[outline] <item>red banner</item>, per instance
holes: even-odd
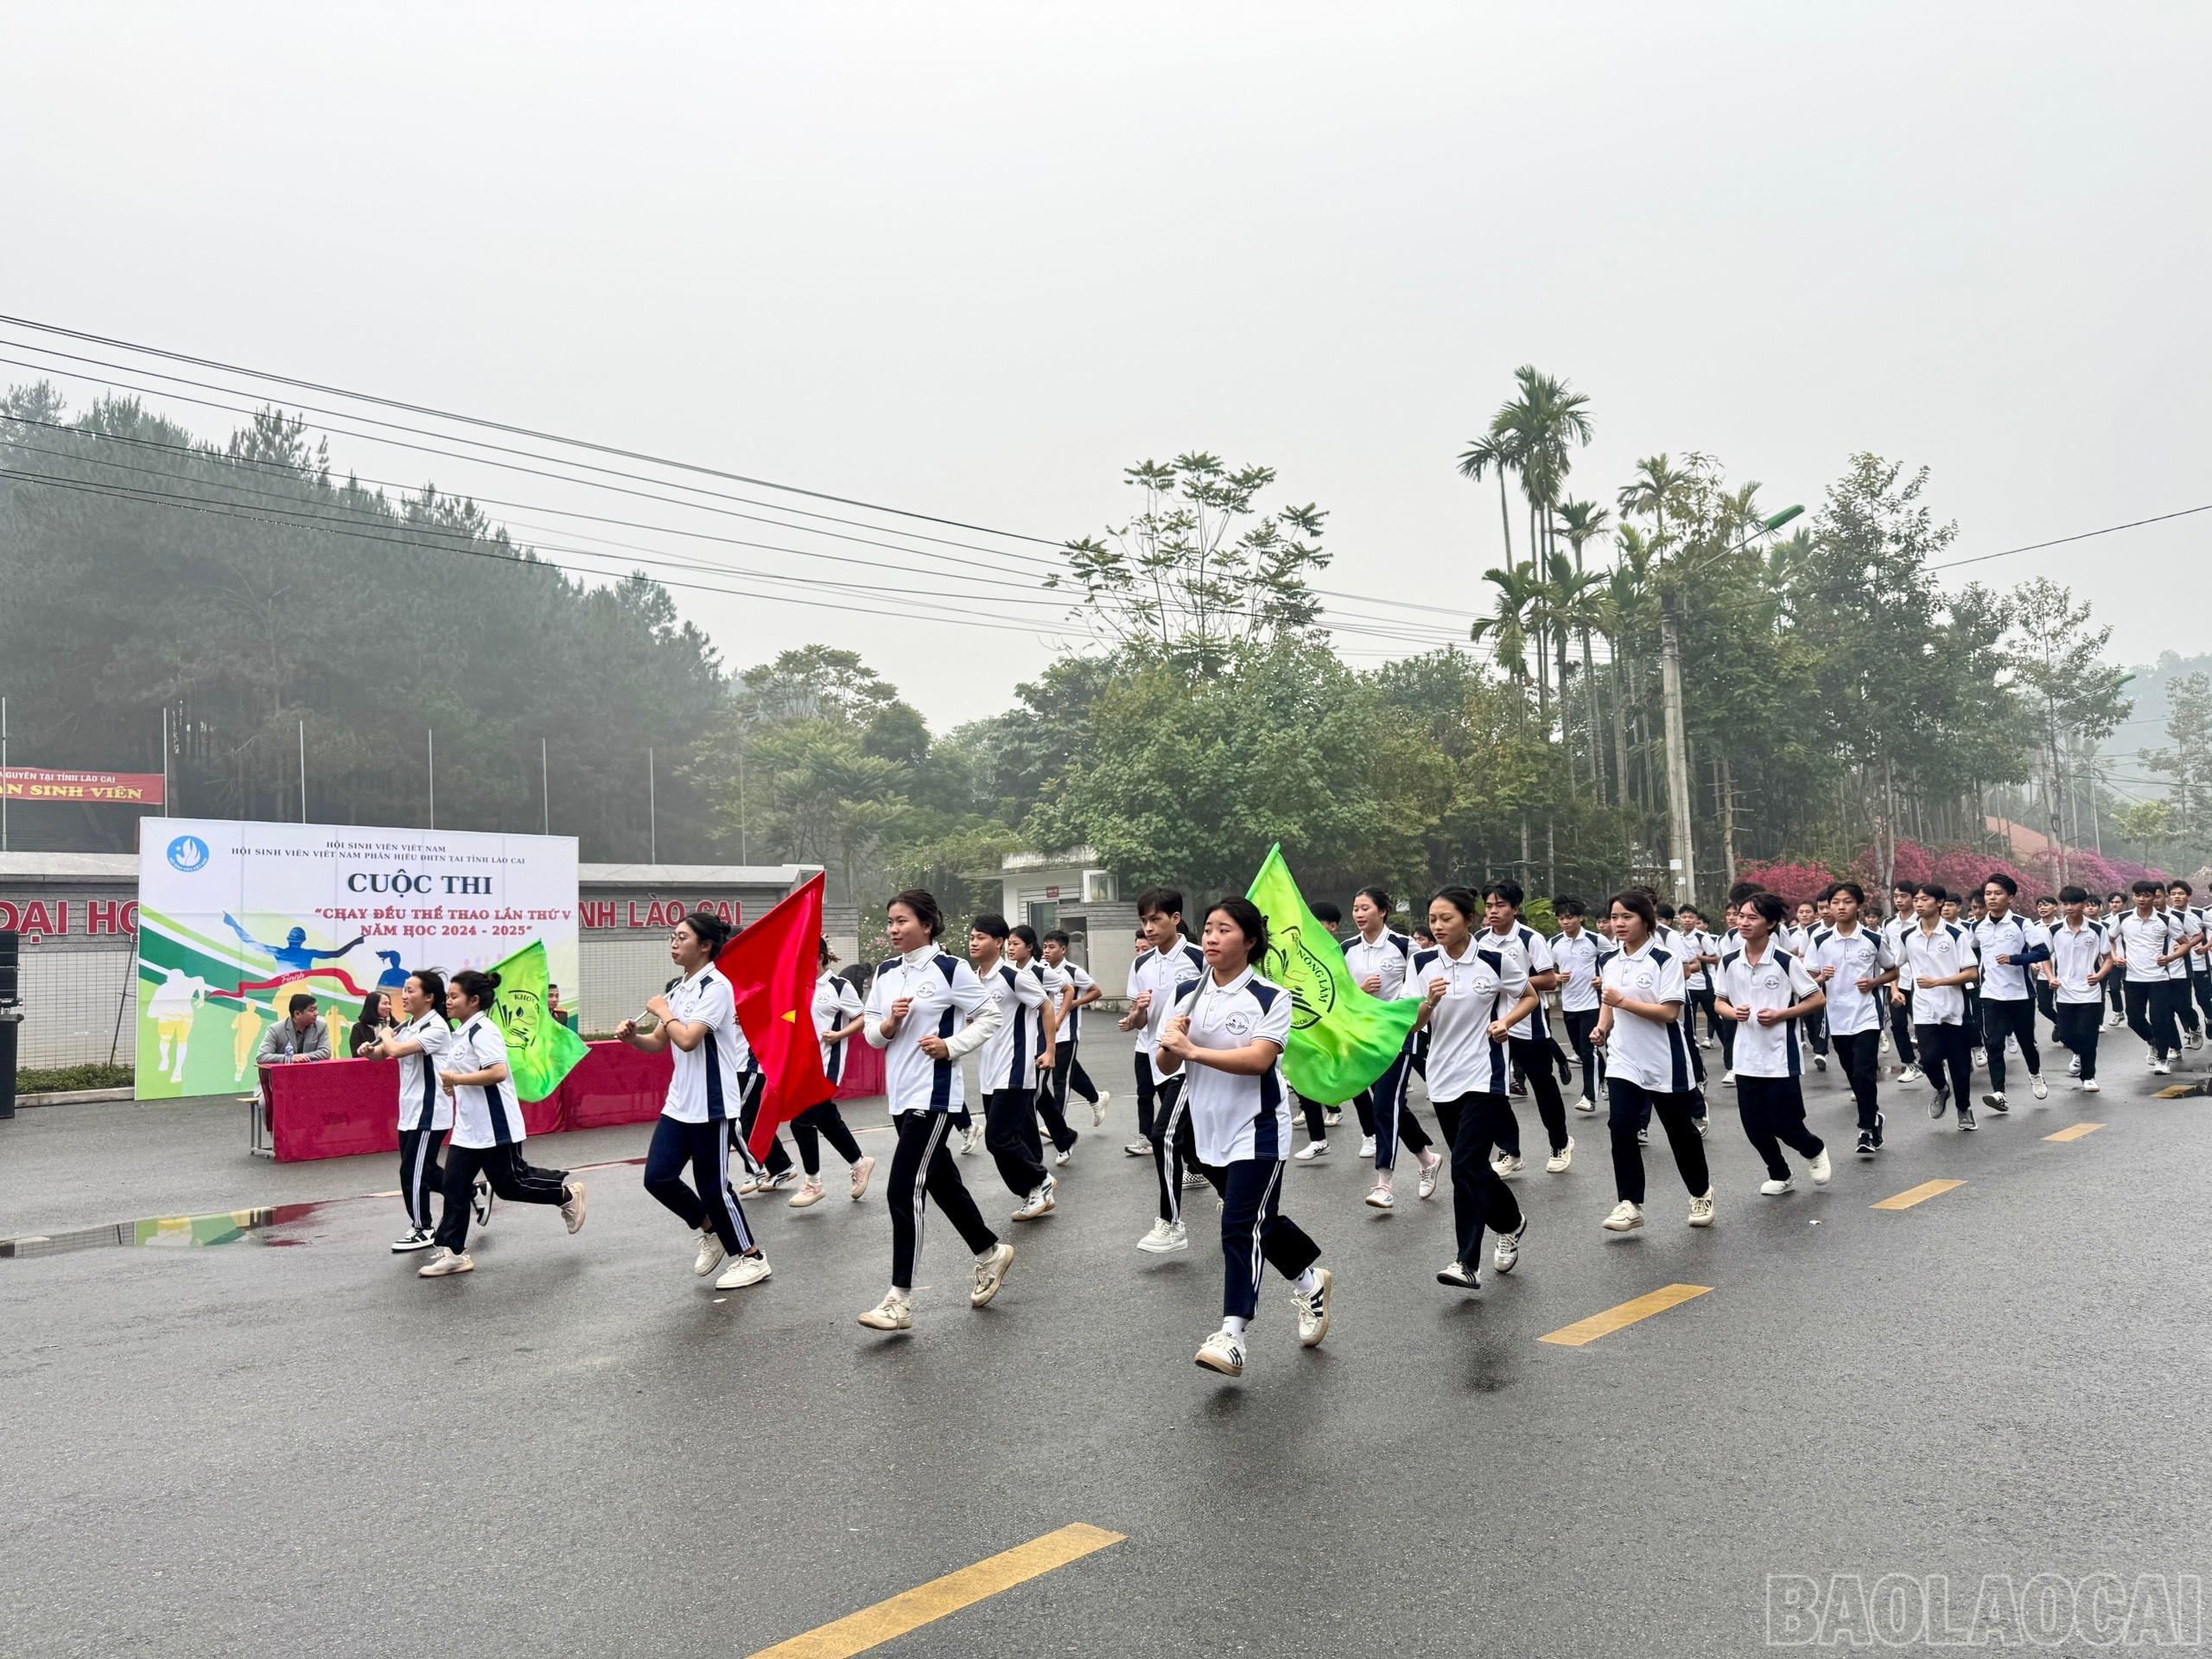
[[[14,799],[164,805],[164,778],[161,773],[148,774],[63,771],[10,767],[0,771],[0,795]]]

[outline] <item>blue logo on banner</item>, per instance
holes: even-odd
[[[188,835],[180,836],[172,841],[167,850],[167,859],[175,869],[186,873],[194,873],[205,868],[209,861],[209,850],[205,842],[196,836]]]

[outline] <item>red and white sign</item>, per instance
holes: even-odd
[[[159,805],[164,804],[164,777],[160,773],[146,774],[100,772],[76,772],[14,767],[0,770],[0,795],[13,799]]]
[[[19,931],[27,938],[61,937],[73,934],[129,936],[137,932],[137,904],[134,899],[52,899],[0,897],[0,931]]]
[[[692,911],[704,911],[736,927],[743,925],[740,902],[727,898],[686,900],[652,896],[641,899],[581,900],[579,907],[581,926],[586,930],[631,929],[650,931],[670,931]]]

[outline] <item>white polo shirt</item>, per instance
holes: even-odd
[[[1915,985],[1912,1016],[1916,1024],[1958,1026],[1964,1022],[1965,986],[1929,987],[1923,981],[1946,977],[1976,968],[1972,937],[1963,925],[1937,919],[1931,932],[1916,919],[1904,933],[1904,962],[1911,972]]]
[[[2173,949],[2188,941],[2192,954],[2178,958],[2168,965],[2167,972],[2170,978],[2185,981],[2193,970],[2195,954],[2202,943],[2205,929],[2201,913],[2188,907],[2175,909],[2170,906],[2164,913],[2174,935]]]
[[[2179,941],[2165,915],[2155,911],[2146,919],[2132,910],[2123,914],[2112,930],[2114,953],[2120,956],[2126,963],[2126,981],[2130,983],[2148,983],[2168,979],[2168,968],[2159,965],[2156,958],[2171,951]]]
[[[1261,1075],[1237,1076],[1201,1065],[1185,1065],[1182,1095],[1200,1161],[1217,1167],[1236,1161],[1280,1162],[1287,1156],[1293,1132],[1288,1091],[1282,1077],[1279,1052],[1277,1062]],[[1210,970],[1175,1003],[1173,1012],[1189,1015],[1191,1039],[1197,1047],[1218,1050],[1240,1048],[1260,1039],[1286,1046],[1292,1022],[1293,1000],[1285,989],[1256,976],[1249,967],[1226,985],[1217,984]]]
[[[1007,1090],[1034,1090],[1037,1080],[1035,1060],[1042,1047],[1041,1012],[1048,995],[1041,965],[1033,962],[1021,968],[1001,957],[988,972],[978,976],[1001,1016],[998,1027],[983,1045],[979,1054],[979,1085],[986,1095]]]
[[[870,1046],[885,1051],[887,1104],[891,1114],[956,1112],[965,1105],[960,1058],[982,1045],[999,1027],[998,1008],[970,967],[931,944],[884,963],[877,971],[866,1001],[863,1035]],[[886,1040],[880,1032],[893,1001],[911,997],[912,1005],[895,1036]],[[937,1060],[918,1046],[924,1035],[937,1035],[947,1043],[948,1058]]]
[[[439,1083],[438,1071],[451,1068],[444,1061],[452,1042],[453,1030],[443,1016],[434,1009],[396,1029],[398,1039],[420,1044],[422,1052],[399,1056],[398,1128],[405,1131],[449,1129],[453,1122],[453,1103]]]
[[[1659,1093],[1687,1093],[1692,1087],[1687,1046],[1680,1018],[1661,1022],[1616,1007],[1605,1051],[1606,1075]],[[1655,935],[1634,951],[1623,948],[1606,960],[1600,971],[1600,988],[1611,988],[1630,1001],[1654,1003],[1680,1003],[1685,1000],[1683,966],[1679,955],[1658,944]]]
[[[484,1149],[500,1145],[522,1145],[527,1135],[511,1077],[495,1084],[455,1086],[452,1145],[470,1149]],[[470,1073],[509,1063],[503,1032],[487,1013],[480,1010],[454,1032],[441,1070]]]
[[[1455,959],[1440,947],[1415,952],[1403,988],[1407,997],[1426,997],[1435,979],[1446,981],[1446,994],[1429,1013],[1426,1082],[1431,1102],[1454,1100],[1472,1094],[1505,1094],[1509,1071],[1506,1045],[1491,1039],[1487,1028],[1519,999],[1505,995],[1502,953],[1490,947],[1487,934],[1472,938],[1462,956]]]
[[[2090,983],[2089,976],[2098,969],[2110,952],[2110,939],[2105,923],[2085,915],[2078,931],[2062,919],[2049,930],[2052,970],[2056,982],[2054,1002],[2075,1005],[2101,1004],[2106,995],[2103,983]]]
[[[828,1041],[828,1033],[850,1024],[863,1010],[860,995],[849,980],[830,972],[824,972],[817,981],[810,1012],[821,1045],[825,1077],[833,1084],[840,1081],[846,1044]]]
[[[1847,934],[1831,925],[1815,930],[1808,959],[1812,968],[1834,968],[1834,973],[1825,983],[1827,1026],[1831,1035],[1851,1035],[1880,1029],[1883,1020],[1879,988],[1871,994],[1858,989],[1857,980],[1878,978],[1897,963],[1887,938],[1861,924]]]
[[[1986,917],[1973,927],[1981,972],[1979,988],[1982,999],[2003,1001],[2029,1001],[2032,996],[2029,966],[2021,960],[2029,952],[2049,950],[2050,936],[2043,925],[2023,916],[2015,909],[2000,919]],[[2011,963],[1999,962],[1999,956],[2011,956]]]
[[[1775,938],[1769,938],[1763,955],[1754,963],[1748,945],[1725,957],[1719,970],[1718,995],[1736,1009],[1784,1009],[1807,999],[1821,988],[1808,975],[1801,958],[1779,947]],[[1732,1069],[1738,1076],[1764,1078],[1796,1077],[1801,1074],[1802,1062],[1796,1021],[1779,1021],[1763,1027],[1755,1018],[1737,1025],[1732,1040]]]
[[[1548,940],[1522,922],[1516,922],[1503,936],[1486,927],[1474,936],[1474,947],[1498,953],[1508,1005],[1516,1002],[1531,976],[1555,972],[1556,965]],[[1536,1038],[1548,1034],[1541,998],[1532,1013],[1514,1026],[1510,1034],[1513,1039]]]
[[[684,1023],[705,1025],[706,1033],[698,1046],[687,1052],[671,1041],[669,1046],[672,1070],[662,1116],[679,1122],[697,1124],[740,1116],[743,1103],[741,1077],[753,1065],[748,1045],[735,1014],[733,987],[709,961],[664,994],[671,1018]]]
[[[1573,935],[1564,930],[1549,943],[1556,969],[1567,976],[1560,988],[1560,1007],[1564,1012],[1589,1012],[1599,1007],[1596,975],[1600,960],[1612,950],[1611,940],[1602,939],[1586,927]]]
[[[1149,1056],[1155,1052],[1159,1033],[1176,998],[1178,987],[1207,972],[1200,949],[1186,940],[1169,947],[1166,951],[1152,950],[1134,963],[1129,977],[1131,999],[1149,990],[1153,996],[1145,1022],[1138,1028],[1135,1052]]]
[[[1660,937],[1662,948],[1679,949],[1683,957],[1685,988],[1689,991],[1707,988],[1709,982],[1703,958],[1707,955],[1718,955],[1717,943],[1709,932],[1700,928],[1688,930],[1669,930]],[[1554,954],[1557,958],[1559,941],[1554,940]]]
[[[1361,987],[1369,976],[1379,976],[1381,988],[1374,994],[1383,1000],[1396,1000],[1404,995],[1408,964],[1414,952],[1410,936],[1386,928],[1376,940],[1371,943],[1357,932],[1343,948],[1346,967],[1353,984]]]
[[[1080,965],[1069,957],[1056,967],[1039,958],[1037,962],[1044,976],[1048,995],[1056,1008],[1063,1005],[1062,990],[1071,986],[1077,1000],[1086,995],[1095,984],[1095,979]],[[1080,1008],[1070,1008],[1065,1014],[1056,1039],[1059,1045],[1071,1045],[1078,1040],[1082,1014]]]
[[[1914,918],[1893,916],[1883,925],[1882,931],[1892,959],[1901,969],[1896,988],[1908,994],[1914,990],[1913,968],[1905,950],[1905,932],[1917,924]]]

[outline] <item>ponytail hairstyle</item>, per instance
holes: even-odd
[[[1615,906],[1624,909],[1640,918],[1649,935],[1656,934],[1657,928],[1657,911],[1652,898],[1647,891],[1641,888],[1631,888],[1613,895],[1608,902],[1607,915]]]
[[[1379,886],[1370,886],[1359,889],[1358,896],[1367,897],[1387,918],[1394,908],[1391,896],[1386,889]]]
[[[734,931],[731,924],[702,907],[683,916],[679,925],[689,926],[708,951],[710,961],[718,956]]]
[[[1213,913],[1223,913],[1239,929],[1248,945],[1248,964],[1256,968],[1268,951],[1268,929],[1264,917],[1254,903],[1243,895],[1224,897],[1208,908],[1206,914],[1209,919]]]
[[[1464,920],[1471,924],[1477,918],[1483,908],[1481,901],[1471,889],[1464,886],[1447,886],[1438,890],[1432,897],[1431,903],[1440,901],[1446,903],[1459,913]]]
[[[476,1004],[480,1012],[496,1002],[496,994],[501,983],[501,976],[496,970],[488,972],[468,969],[454,973],[450,982],[452,988],[461,992],[464,998]]]
[[[1009,929],[1007,938],[1021,940],[1033,957],[1040,950],[1041,942],[1036,930],[1027,923],[1015,925]]]
[[[930,892],[918,888],[909,888],[898,893],[887,903],[887,910],[894,906],[906,907],[925,931],[933,943],[938,939],[944,929],[944,916],[938,903]]]

